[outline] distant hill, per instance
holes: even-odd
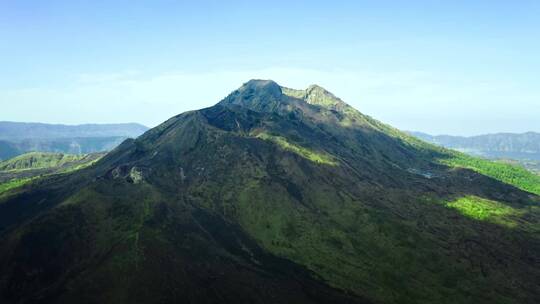
[[[0,140],[0,160],[7,159],[8,159],[17,155],[21,154],[21,153],[19,149],[15,143]]]
[[[83,168],[92,164],[105,155],[105,153],[96,153],[80,155],[56,153],[30,152],[10,159],[5,161],[0,161],[0,193],[14,187],[20,186],[40,177],[49,176],[53,174],[68,173]]]
[[[5,161],[0,162],[0,171],[4,172],[7,171],[16,171],[40,169],[55,167],[59,167],[79,161],[87,157],[87,155],[79,155],[56,153],[30,152]]]
[[[47,139],[70,138],[105,137],[128,137],[135,138],[149,129],[143,125],[135,123],[115,124],[93,124],[71,125],[35,123],[15,122],[5,122],[0,122],[0,140],[16,141],[17,142],[27,139]]]
[[[458,150],[470,154],[492,158],[502,158],[524,160],[536,160],[540,161],[540,133],[530,132],[520,134],[510,133],[500,133],[466,137],[459,136],[441,135],[435,136],[419,132],[408,132],[421,139],[444,147]]]
[[[36,123],[0,122],[0,160],[4,160],[32,151],[57,153],[82,154],[107,151],[112,149],[128,138],[135,138],[145,132],[148,128],[142,125],[133,123],[127,124],[106,124],[102,125],[94,124],[78,125],[74,126],[64,125],[56,125]]]

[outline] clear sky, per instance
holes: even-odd
[[[402,129],[461,135],[500,132],[540,131],[540,1],[480,1],[336,1],[76,1],[0,0],[0,120],[77,124],[84,123],[139,122],[152,127],[180,112],[210,106],[251,78],[272,79],[284,86],[304,88],[313,83],[321,85],[364,113]]]

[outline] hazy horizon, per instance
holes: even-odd
[[[0,120],[67,124],[136,122],[152,127],[179,113],[211,106],[251,78],[271,79],[283,86],[301,89],[315,83],[324,87],[363,113],[403,130],[419,131],[431,134],[470,135],[505,132],[520,133],[539,130],[540,89],[535,72],[540,68],[540,42],[533,38],[538,35],[540,2],[523,1],[518,5],[503,1],[435,3],[426,1],[370,3],[366,1],[325,3],[317,1],[254,3],[235,1],[224,3],[205,0],[196,4],[159,1],[148,4],[120,1],[113,3],[97,1],[87,5],[64,1],[47,2],[28,1],[0,3],[0,64],[3,68],[0,78]]]

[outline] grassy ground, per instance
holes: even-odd
[[[470,169],[482,174],[493,178],[521,189],[535,194],[540,195],[540,176],[532,173],[520,166],[506,163],[496,162],[469,156],[459,153],[455,153],[453,157],[442,160],[442,163],[450,166]]]
[[[12,189],[20,187],[28,183],[34,179],[36,178],[26,178],[24,179],[17,179],[11,180],[7,182],[0,184],[0,195],[5,192]]]
[[[104,154],[80,155],[73,155],[54,153],[31,152],[0,163],[0,194],[16,188],[21,187],[37,179],[54,174],[61,174],[76,171],[87,167],[98,161]]]

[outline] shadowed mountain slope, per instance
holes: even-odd
[[[162,303],[178,302],[195,303],[537,303],[540,299],[538,262],[540,249],[537,181],[525,173],[508,172],[506,166],[490,172],[459,153],[432,146],[360,113],[318,85],[304,90],[284,89],[272,81],[251,80],[213,107],[179,114],[134,140],[129,139],[92,166],[69,175],[48,177],[0,195],[0,299],[7,303]]]

